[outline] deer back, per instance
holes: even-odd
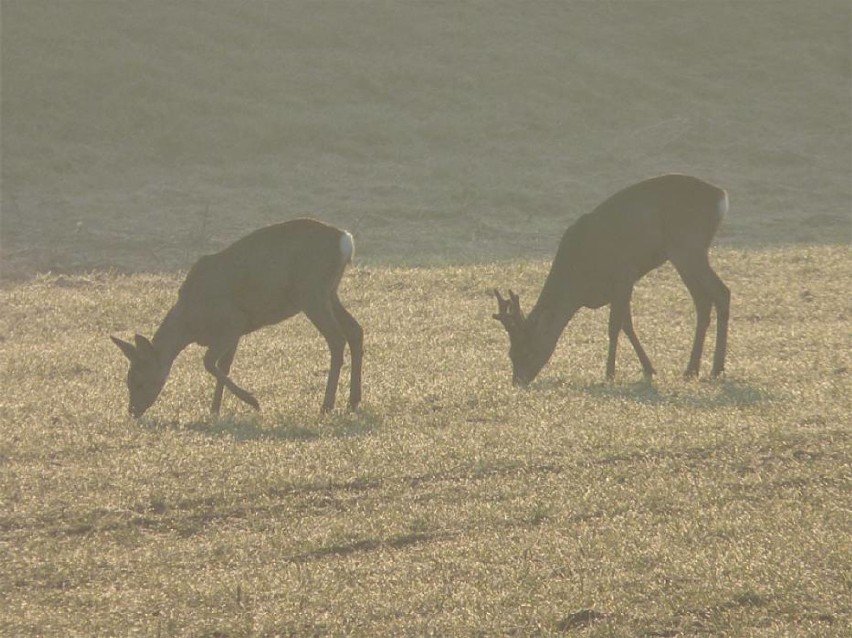
[[[258,229],[217,253],[201,257],[192,267],[180,289],[178,301],[184,320],[191,330],[201,333],[216,331],[216,321],[230,319],[237,312],[245,323],[244,332],[249,332],[264,326],[278,323],[298,313],[309,299],[332,294],[339,284],[344,268],[351,258],[353,249],[351,234],[331,226],[312,219],[298,219]]]
[[[590,212],[580,217],[565,231],[543,291],[553,294],[570,280],[573,294],[581,305],[596,308],[609,302],[606,291],[625,279],[637,280],[666,261],[672,246],[688,242],[698,250],[707,250],[728,205],[725,191],[702,180],[685,175],[671,174],[644,181],[626,188],[610,197]]]

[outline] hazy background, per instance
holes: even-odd
[[[665,171],[691,172],[729,189],[733,206],[717,243],[730,246],[849,242],[852,225],[852,87],[849,1],[756,1],[512,2],[272,2],[120,0],[2,0],[2,276],[15,278],[48,269],[58,272],[102,268],[134,271],[179,269],[260,225],[308,214],[354,230],[361,262],[424,264],[551,256],[566,224],[623,186]]]

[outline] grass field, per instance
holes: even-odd
[[[687,294],[670,267],[655,272],[637,288],[636,325],[660,374],[652,384],[644,381],[629,344],[622,343],[617,382],[603,383],[606,313],[583,312],[570,325],[551,363],[526,392],[511,387],[504,331],[492,318],[491,286],[511,284],[528,297],[536,291],[548,265],[541,262],[426,269],[355,267],[345,277],[341,295],[367,330],[366,395],[362,411],[318,416],[328,359],[323,340],[302,318],[245,338],[232,373],[264,406],[258,415],[227,395],[222,419],[206,414],[213,386],[192,347],[179,358],[161,399],[139,423],[126,416],[125,361],[106,335],[152,331],[180,284],[175,276],[44,276],[2,291],[1,363],[9,381],[0,402],[0,455],[2,474],[0,634],[7,635],[500,635],[559,634],[657,636],[692,634],[787,636],[846,635],[850,627],[850,430],[852,402],[848,247],[715,251],[713,262],[734,291],[728,376],[718,381],[681,381],[692,335],[693,309]]]
[[[551,635],[625,636],[848,636],[852,630],[851,302],[852,260],[852,5],[846,0],[676,0],[516,2],[52,0],[0,0],[0,382],[0,636]],[[606,312],[583,312],[570,324],[550,364],[527,391],[512,388],[505,331],[491,319],[494,287],[516,289],[529,309],[567,224],[619,189],[665,171],[690,173],[725,187],[732,202],[710,258],[734,295],[726,378],[683,382],[695,320],[688,293],[668,266],[637,286],[633,318],[659,376],[646,383],[627,341],[622,338],[616,382],[605,383]],[[249,336],[237,356],[232,376],[261,400],[259,415],[227,395],[221,419],[207,414],[213,386],[195,346],[180,356],[159,402],[138,422],[127,417],[124,358],[107,337],[153,332],[192,262],[258,227],[305,214],[354,231],[357,259],[342,281],[342,298],[366,329],[365,400],[360,412],[318,416],[329,361],[324,342],[303,317]]]

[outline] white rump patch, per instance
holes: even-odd
[[[718,203],[718,210],[720,218],[724,217],[727,213],[729,208],[729,199],[727,191],[723,190],[722,191],[723,196]]]
[[[340,240],[340,248],[345,264],[350,263],[354,255],[354,237],[347,231],[343,231]]]

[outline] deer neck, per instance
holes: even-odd
[[[526,323],[528,332],[531,336],[536,349],[543,358],[549,359],[565,327],[581,306],[574,296],[570,282],[558,281],[551,271],[536,303],[527,318]]]
[[[186,331],[182,317],[182,313],[179,305],[175,305],[168,313],[154,335],[151,341],[160,363],[163,367],[163,375],[167,376],[174,360],[180,352],[188,346],[191,341],[185,337]]]

